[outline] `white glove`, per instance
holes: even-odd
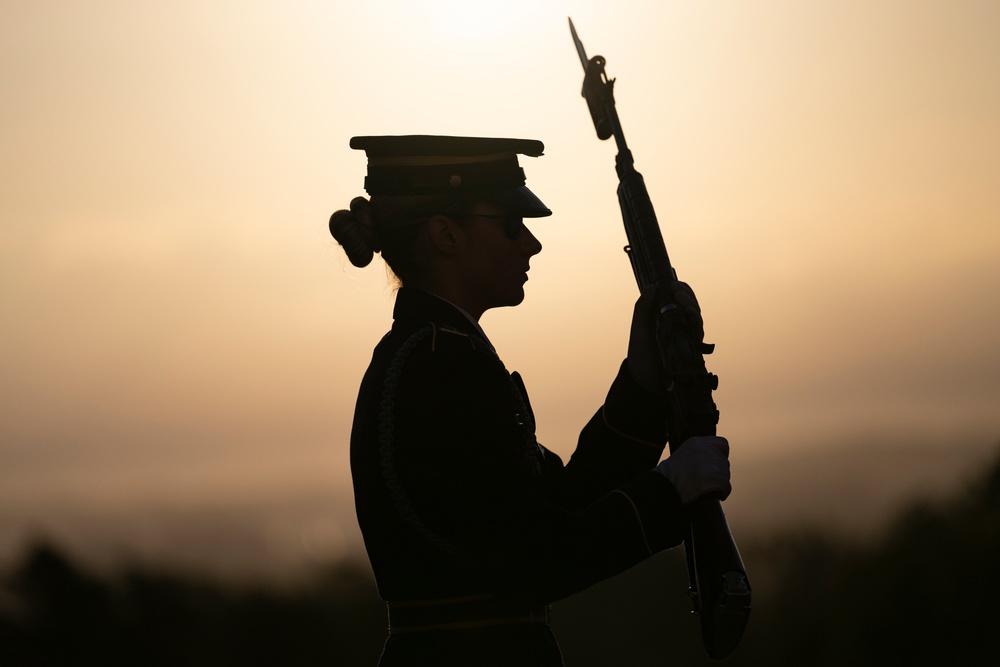
[[[658,465],[656,470],[672,483],[684,505],[689,505],[704,495],[716,495],[722,501],[731,493],[729,454],[729,446],[726,439],[718,436],[696,436],[688,439],[667,458]]]

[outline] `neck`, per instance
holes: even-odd
[[[475,306],[461,288],[449,281],[431,280],[410,280],[406,286],[424,291],[448,302],[465,312],[474,322],[478,322],[485,311],[482,307]]]

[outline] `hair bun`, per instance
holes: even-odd
[[[331,234],[343,248],[349,259],[354,266],[361,267],[367,266],[373,259],[373,254],[380,250],[375,233],[374,220],[369,201],[363,197],[355,197],[350,204],[350,210],[338,210],[331,215],[329,225]]]

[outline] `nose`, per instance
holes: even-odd
[[[533,234],[527,226],[524,226],[522,233],[519,238],[520,244],[522,251],[529,257],[540,253],[542,246],[538,240]]]

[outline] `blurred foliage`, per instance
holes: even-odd
[[[741,545],[754,588],[754,610],[743,642],[726,665],[999,665],[1000,645],[994,634],[1000,626],[1000,578],[992,568],[1000,564],[1000,458],[984,476],[958,496],[934,505],[922,501],[900,514],[875,544],[861,544],[806,528]],[[309,585],[290,591],[233,586],[135,570],[107,579],[87,573],[51,546],[39,545],[0,582],[0,666],[67,665],[375,665],[384,639],[385,614],[366,566],[336,565]],[[678,550],[662,554],[616,578],[554,605],[553,624],[569,667],[719,664],[704,657],[696,617],[690,616],[683,553]]]
[[[284,591],[229,586],[170,575],[131,571],[106,582],[82,571],[51,546],[37,545],[21,566],[5,578],[0,589],[0,666],[68,665],[214,665],[362,665],[375,663],[384,640],[385,610],[378,597],[367,567],[344,564],[330,570],[303,589]]]

